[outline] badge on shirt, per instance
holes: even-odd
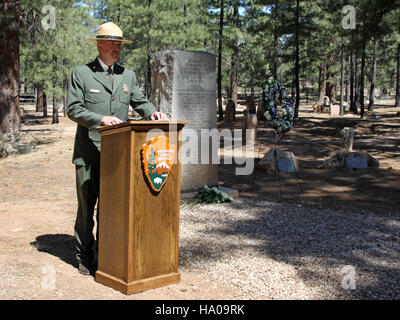
[[[123,91],[124,93],[128,93],[129,91],[129,89],[127,85],[125,84],[123,84]]]
[[[96,89],[90,89],[90,92],[93,93],[100,93],[100,90]]]

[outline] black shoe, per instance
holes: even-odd
[[[90,269],[85,266],[85,265],[80,262],[79,261],[78,269],[79,273],[80,273],[84,275],[91,275],[91,273]]]

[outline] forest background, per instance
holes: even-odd
[[[20,95],[34,90],[36,99],[36,111],[47,115],[48,100],[53,102],[53,123],[57,123],[59,104],[65,110],[68,79],[73,68],[91,61],[98,55],[95,43],[84,39],[95,36],[99,24],[111,20],[122,28],[125,38],[132,40],[134,44],[124,45],[119,61],[124,66],[135,71],[142,89],[149,96],[151,91],[152,69],[154,53],[167,49],[200,50],[215,54],[217,59],[218,119],[223,120],[223,101],[232,100],[237,104],[239,95],[261,94],[269,77],[273,77],[281,82],[295,102],[295,118],[297,118],[301,98],[309,102],[322,102],[325,96],[341,105],[341,115],[347,103],[351,111],[363,117],[366,111],[373,110],[375,98],[387,95],[395,95],[395,106],[400,106],[400,0],[372,0],[344,1],[320,0],[316,1],[260,0],[245,1],[231,0],[120,0],[98,1],[49,0],[27,1],[4,0],[0,5],[0,34],[0,68],[0,86],[4,91],[13,93],[0,95],[1,134],[18,131],[20,118]],[[23,90],[18,84],[23,82]]]

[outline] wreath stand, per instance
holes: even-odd
[[[282,138],[283,137],[286,143],[288,146],[288,142],[285,134],[278,134],[274,129],[274,153],[273,160],[274,172],[276,172],[276,174],[279,186],[280,196],[280,200],[283,201],[282,188],[280,173],[280,169],[278,163],[278,151],[277,153],[278,148],[277,147],[279,142]],[[255,187],[256,175],[258,164],[260,160],[260,154],[262,146],[261,141],[260,142],[260,144],[255,169],[253,174],[252,191],[255,191]],[[298,166],[294,165],[294,171],[300,191],[300,193],[304,193],[303,188],[301,182],[299,178],[297,167]],[[259,139],[259,140],[264,140],[264,131],[260,138]],[[290,159],[291,160],[295,163],[295,161],[291,156]]]
[[[294,115],[293,107],[295,103],[289,97],[283,88],[280,82],[271,77],[268,79],[264,90],[265,94],[263,97],[265,103],[266,111],[264,115],[267,120],[273,122],[275,147],[272,161],[270,159],[265,162],[266,167],[277,173],[277,176],[279,185],[281,200],[283,200],[280,172],[282,169],[279,164],[283,163],[278,161],[285,158],[279,159],[277,149],[278,142],[284,137],[286,144],[288,144],[285,133],[289,131],[293,125]],[[294,170],[301,193],[303,193],[303,189],[298,175],[296,163],[292,157],[292,153],[290,153],[290,158],[286,165],[294,167]],[[255,184],[256,172],[259,165],[259,161],[258,159],[254,172],[252,189],[254,192]],[[290,167],[284,171],[290,173],[294,171]],[[259,154],[260,156],[261,144],[260,142]],[[278,106],[281,110],[279,111]]]

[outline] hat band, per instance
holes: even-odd
[[[96,38],[99,39],[103,39],[118,40],[122,40],[123,38],[119,36],[102,35],[101,35],[97,35]]]

